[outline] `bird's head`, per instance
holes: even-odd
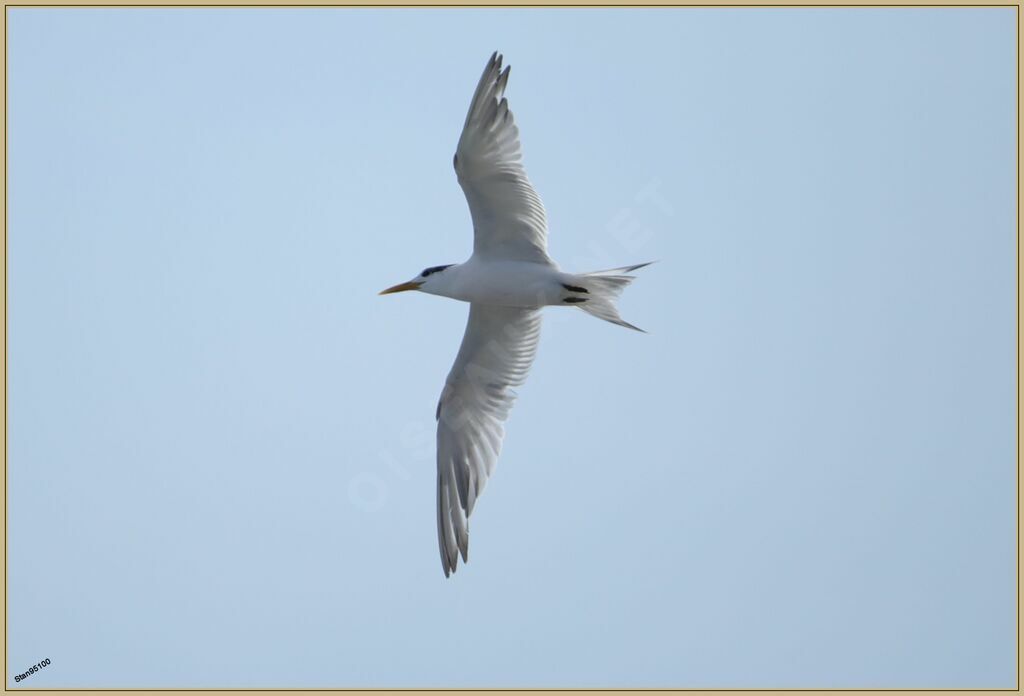
[[[441,280],[445,270],[452,267],[454,265],[441,265],[427,268],[420,272],[414,279],[388,288],[378,294],[383,295],[412,290],[417,290],[429,293],[448,279]]]

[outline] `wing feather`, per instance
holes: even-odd
[[[474,255],[485,257],[553,264],[547,254],[547,223],[545,211],[540,198],[532,186],[521,163],[522,156],[518,129],[504,93],[509,77],[509,67],[501,68],[502,57],[495,52],[488,63],[474,93],[454,159],[455,170],[469,206],[474,227]]]
[[[524,383],[534,359],[539,341],[541,314],[539,310],[471,304],[467,325],[460,349],[442,392],[437,411],[437,462],[438,472],[437,513],[439,550],[446,577],[457,568],[458,554],[466,561],[468,557],[468,521],[476,501],[494,470],[504,435],[504,425],[516,396],[511,388]]]

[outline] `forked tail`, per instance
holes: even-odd
[[[643,332],[645,331],[625,321],[620,316],[615,303],[621,293],[636,277],[626,274],[649,265],[654,262],[646,263],[601,271],[573,275],[562,285],[566,292],[562,300],[564,304],[572,304],[597,317],[615,324]]]

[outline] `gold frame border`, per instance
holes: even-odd
[[[4,424],[4,474],[2,483],[4,554],[4,630],[2,638],[4,649],[4,692],[30,692],[38,694],[156,692],[168,694],[243,692],[270,694],[342,692],[375,696],[390,693],[423,692],[437,693],[496,692],[525,695],[588,692],[613,695],[646,692],[681,692],[714,696],[755,692],[778,693],[838,693],[880,695],[910,693],[969,693],[1020,692],[1020,635],[1020,498],[1022,489],[1020,475],[1020,298],[1020,270],[1022,258],[1020,243],[1020,208],[1021,192],[1020,164],[1021,60],[1020,45],[1021,1],[972,3],[955,0],[904,0],[900,2],[826,2],[810,0],[781,3],[769,0],[682,2],[671,0],[647,0],[638,3],[598,2],[591,0],[562,0],[553,3],[467,0],[441,3],[424,0],[396,3],[386,1],[339,3],[334,0],[310,0],[285,4],[277,0],[219,0],[215,2],[141,2],[137,0],[116,0],[99,3],[80,0],[58,3],[25,1],[4,3],[3,26],[4,47],[2,64],[4,96],[3,124],[4,142],[4,195],[2,205],[4,225],[4,260],[2,274],[4,321],[1,330],[4,348],[4,399],[1,407]],[[50,8],[65,7],[126,8],[325,8],[613,8],[632,9],[655,8],[915,8],[1015,8],[1017,77],[1016,84],[1016,235],[1015,239],[1016,275],[1016,388],[1017,424],[1015,436],[1017,486],[1016,515],[1016,580],[1017,604],[1015,613],[1017,648],[1015,686],[1006,688],[707,688],[664,687],[628,689],[614,688],[386,688],[347,688],[343,687],[301,688],[258,687],[254,688],[72,688],[50,689],[27,686],[11,689],[6,685],[9,674],[7,609],[8,451],[8,361],[7,356],[8,280],[8,131],[7,126],[8,8]]]

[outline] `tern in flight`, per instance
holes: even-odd
[[[502,68],[502,57],[495,52],[489,60],[473,96],[454,158],[454,168],[469,205],[474,231],[473,253],[465,263],[428,267],[411,280],[383,290],[380,295],[414,290],[470,303],[468,321],[459,352],[444,385],[437,408],[437,529],[442,567],[447,578],[457,567],[459,554],[468,561],[468,519],[498,459],[504,434],[504,425],[516,395],[510,388],[523,384],[534,359],[539,339],[542,306],[571,306],[618,325],[641,331],[620,317],[614,301],[635,276],[627,275],[648,263],[582,274],[563,273],[547,253],[547,226],[545,210],[522,165],[518,130],[504,95],[510,67]]]

